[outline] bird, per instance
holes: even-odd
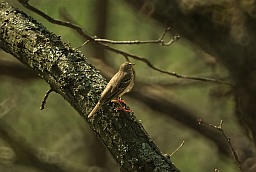
[[[121,96],[128,92],[133,88],[134,84],[134,76],[133,65],[135,65],[134,63],[126,62],[124,62],[120,67],[118,71],[111,79],[103,91],[98,102],[90,113],[89,112],[88,118],[92,117],[101,107],[104,103],[105,104],[114,99],[118,99],[117,101],[121,100]],[[120,101],[119,104],[121,104]]]

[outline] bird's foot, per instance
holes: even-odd
[[[110,102],[117,103],[121,106],[120,107],[113,109],[116,111],[133,112],[131,111],[133,110],[128,109],[128,108],[125,101],[119,97],[118,99],[115,99]]]
[[[120,96],[118,99],[115,99],[110,102],[112,102],[120,104],[122,104],[126,105],[126,103],[123,99],[122,100]]]
[[[131,112],[133,111],[131,109],[127,109],[127,107],[119,107],[114,109],[116,111],[118,111]]]

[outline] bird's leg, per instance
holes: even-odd
[[[120,96],[118,99],[119,102],[125,105],[126,105],[126,103]]]
[[[112,102],[119,103],[117,104],[122,104],[126,105],[126,102],[120,97],[118,97],[118,98],[111,101]]]
[[[123,99],[122,100],[120,96],[118,99],[115,99],[110,102],[114,102],[117,103],[121,106],[118,108],[113,109],[116,111],[121,110],[127,112],[133,112],[129,109],[127,109],[126,103]]]
[[[129,109],[128,110],[126,106],[121,106],[118,108],[113,109],[116,111],[120,111],[118,110],[126,112],[131,112],[133,111]]]

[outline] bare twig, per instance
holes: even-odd
[[[89,40],[86,40],[83,44],[76,48],[77,49],[81,48],[82,47],[88,43],[89,43]]]
[[[219,126],[215,126],[215,125],[203,122],[202,119],[198,119],[199,124],[202,125],[200,124],[204,125],[209,126],[214,129],[216,129],[221,132],[221,133],[227,142],[229,146],[229,148],[230,148],[234,158],[235,163],[238,167],[240,170],[241,171],[242,171],[241,164],[241,163],[236,152],[233,147],[231,141],[232,140],[228,137],[227,136],[224,131],[222,127],[223,123],[223,120],[221,120]]]
[[[128,56],[133,58],[134,59],[142,61],[148,65],[151,68],[159,72],[173,76],[178,77],[176,78],[190,79],[200,81],[208,82],[212,82],[222,84],[233,86],[233,84],[228,82],[216,79],[207,78],[201,77],[195,77],[189,76],[178,74],[175,72],[171,72],[163,70],[154,66],[147,58],[141,57],[138,56],[133,54],[129,54],[123,51],[119,50],[113,48],[108,46],[109,45],[105,45],[105,47],[109,47],[107,49],[122,55],[126,57]]]
[[[126,59],[129,62],[128,57],[130,57],[134,59],[139,60],[147,64],[152,69],[165,74],[177,77],[177,78],[190,79],[194,80],[207,82],[211,82],[228,85],[233,86],[233,84],[228,82],[216,79],[207,78],[201,77],[194,77],[178,74],[175,72],[171,72],[163,70],[154,66],[148,59],[131,54],[125,52],[111,47],[108,45],[98,41],[93,37],[88,34],[80,27],[72,23],[58,20],[54,19],[36,8],[35,8],[29,4],[28,5],[28,0],[18,0],[22,5],[32,11],[41,16],[50,22],[54,24],[56,24],[71,28],[75,30],[83,37],[87,40],[96,43],[106,49],[115,53],[123,55]],[[167,43],[162,44],[166,46],[169,44],[169,45],[179,38],[180,37],[176,36],[172,40]],[[164,37],[169,29],[168,27],[166,30],[160,38],[160,39]],[[159,44],[159,39],[158,42]]]
[[[124,44],[128,45],[139,44],[160,44],[165,46],[169,46],[170,45],[174,42],[179,39],[179,36],[174,36],[174,38],[170,41],[166,43],[165,44],[164,40],[156,39],[158,40],[143,40],[145,41],[140,40],[126,41],[117,41],[106,39],[95,38],[94,40],[98,42],[104,43],[115,44]]]
[[[47,99],[50,93],[54,91],[53,89],[49,89],[46,93],[41,103],[40,110],[43,110],[45,106],[46,102]]]
[[[170,154],[170,158],[172,156],[184,145],[185,141],[182,141],[182,142],[176,150]]]
[[[116,41],[105,39],[95,38],[94,40],[98,42],[104,43],[115,44],[124,44],[128,45],[139,44],[159,44],[163,46],[169,46],[180,38],[180,36],[179,35],[175,35],[169,42],[164,42],[164,40],[163,40],[166,35],[170,29],[170,27],[167,27],[163,34],[161,35],[159,39],[155,40],[147,40],[143,41],[139,40],[129,41]]]

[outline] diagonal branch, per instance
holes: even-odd
[[[123,55],[126,59],[126,60],[130,61],[126,58],[130,57],[137,60],[141,61],[145,63],[151,68],[159,72],[179,78],[189,79],[194,80],[206,82],[211,82],[228,85],[233,86],[233,84],[232,83],[216,79],[201,77],[195,77],[178,74],[176,72],[172,72],[166,71],[156,67],[146,58],[131,54],[115,48],[111,47],[110,46],[99,41],[95,38],[86,33],[81,27],[72,23],[54,19],[36,8],[35,8],[29,4],[28,5],[28,0],[19,0],[20,3],[25,7],[32,11],[41,16],[50,22],[56,24],[71,28],[77,31],[80,35],[86,39],[87,39],[86,43],[87,41],[95,43],[105,49],[115,53]],[[179,38],[175,36],[173,40],[169,41],[168,43],[164,43],[162,42],[163,45],[169,45],[173,43],[173,41]],[[164,33],[160,38],[166,34],[165,31]]]
[[[22,12],[9,6],[6,2],[0,1],[0,48],[9,53],[28,66],[41,76],[50,86],[54,91],[64,97],[88,124],[109,150],[116,161],[120,166],[122,171],[167,171],[178,172],[179,170],[172,164],[170,160],[163,155],[155,144],[150,138],[140,123],[136,119],[132,113],[114,112],[113,108],[113,104],[104,105],[94,118],[87,120],[88,113],[96,103],[101,92],[106,85],[106,81],[92,65],[87,61],[86,57],[61,41],[59,37],[50,32],[44,27],[36,21]]]

